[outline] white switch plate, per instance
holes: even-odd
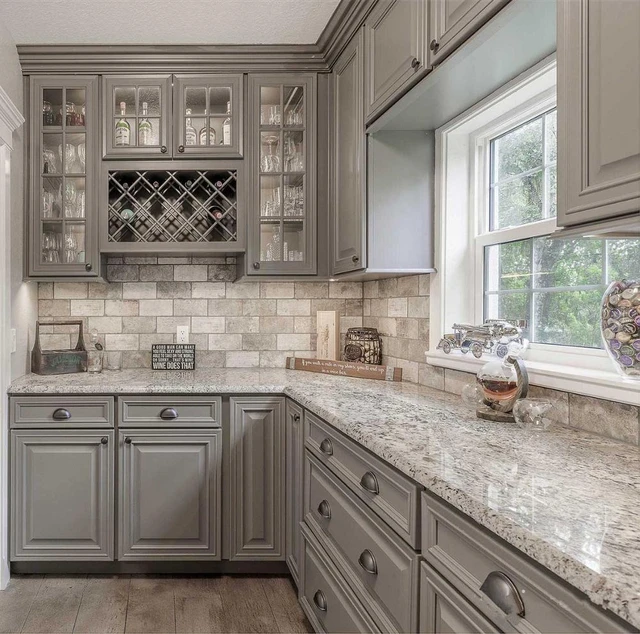
[[[187,344],[189,341],[189,326],[177,326],[177,343],[183,344]]]
[[[14,328],[12,329],[11,330],[11,353],[15,353],[17,350],[17,332],[15,328]]]

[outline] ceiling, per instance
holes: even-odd
[[[0,23],[4,22],[16,44],[304,44],[315,43],[338,4],[338,0],[177,0],[68,0],[0,0]]]

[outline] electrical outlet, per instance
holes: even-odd
[[[177,343],[183,344],[187,344],[189,341],[189,326],[177,326]]]
[[[17,332],[15,328],[14,328],[12,329],[11,330],[11,353],[15,353],[17,350]]]

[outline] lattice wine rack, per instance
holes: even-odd
[[[109,204],[108,209],[108,241],[116,243],[182,243],[186,242],[203,243],[235,243],[238,239],[237,170],[147,170],[143,171],[119,170],[109,170],[108,175]]]

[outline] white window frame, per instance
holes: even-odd
[[[491,139],[555,107],[556,101],[556,62],[554,54],[499,89],[491,95],[436,131],[435,253],[437,273],[432,276],[430,308],[430,350],[427,354],[427,362],[436,366],[474,373],[487,361],[454,351],[447,355],[436,347],[443,334],[450,331],[454,322],[482,323],[484,315],[484,247],[494,244],[548,235],[556,230],[556,219],[552,218],[512,228],[488,232],[489,160],[488,145]],[[532,343],[525,355],[531,384],[633,404],[640,402],[640,383],[627,381],[616,373],[605,351],[598,349]]]

